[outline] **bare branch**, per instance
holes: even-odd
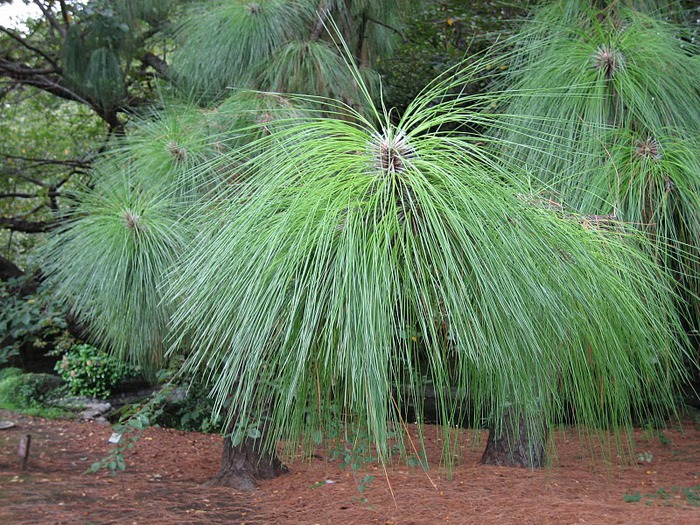
[[[67,29],[70,25],[70,19],[69,14],[65,0],[60,0],[61,12],[64,23]]]
[[[28,221],[24,219],[9,217],[0,217],[0,228],[8,229],[12,231],[16,231],[26,233],[41,233],[49,231],[61,222],[55,219],[46,221]]]
[[[9,192],[11,193],[0,193],[0,199],[9,198],[37,198],[39,194],[33,193]]]
[[[11,78],[19,83],[33,86],[62,98],[82,103],[94,108],[93,104],[57,81],[45,75],[52,74],[59,74],[58,70],[44,70],[36,69],[8,60],[4,58],[0,58],[0,71],[4,72]]]
[[[0,61],[0,67],[9,73],[13,73],[19,75],[43,75],[60,73],[60,70],[52,67],[40,69],[38,68],[31,68],[25,65],[12,62],[12,61],[2,58]]]
[[[41,187],[48,187],[49,185],[42,181],[38,179],[36,179],[17,170],[14,173],[14,175],[25,180]]]
[[[169,67],[166,61],[157,56],[150,52],[144,55],[141,59],[143,65],[152,67],[161,78],[165,79],[169,79]]]
[[[20,160],[34,163],[40,165],[48,165],[46,164],[60,165],[72,167],[84,167],[89,166],[91,162],[87,160],[71,159],[64,160],[44,158],[27,157],[14,155],[5,153],[0,153],[0,156],[16,160]]]
[[[386,23],[376,19],[369,17],[366,19],[371,22],[386,28],[396,33],[397,34],[402,38],[403,42],[407,42],[408,41],[406,37],[403,32],[396,28]]]
[[[56,19],[51,12],[49,8],[45,7],[41,0],[34,0],[34,4],[36,4],[40,9],[51,25],[53,27],[58,31],[61,36],[65,38],[66,34],[66,28],[60,25]]]
[[[25,199],[29,199],[38,198],[44,196],[37,193],[15,192],[10,192],[6,193],[0,193],[0,199],[19,198]],[[47,195],[49,198],[56,197],[60,197],[62,194],[54,189],[54,190],[48,192]]]

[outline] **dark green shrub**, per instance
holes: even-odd
[[[71,350],[65,353],[61,361],[56,364],[55,369],[66,382],[71,393],[75,395],[104,399],[109,397],[113,388],[123,379],[132,373],[130,367],[103,351],[89,344],[74,345]]]
[[[42,374],[26,373],[28,374],[12,375],[0,380],[0,406],[5,409],[18,410],[36,408],[40,408],[46,405],[51,399],[60,395],[60,388],[63,382],[60,378],[49,374]]]
[[[6,379],[11,377],[20,375],[24,373],[22,369],[15,367],[0,368],[0,382]]]
[[[27,285],[32,276],[27,276],[0,283],[0,364],[4,364],[13,357],[19,355],[21,350],[42,349],[56,345],[56,340],[70,338],[67,332],[67,323],[65,318],[66,308],[57,303],[50,289],[43,285],[38,286],[35,292],[28,295],[21,295],[20,290]]]

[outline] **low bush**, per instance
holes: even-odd
[[[112,391],[119,382],[133,374],[133,369],[105,352],[89,344],[79,344],[72,347],[55,366],[55,370],[66,382],[71,394],[86,397],[105,399],[109,397]]]

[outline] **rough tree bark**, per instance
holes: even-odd
[[[508,408],[504,414],[502,424],[498,433],[494,427],[489,429],[489,434],[486,448],[481,459],[482,464],[498,466],[512,466],[532,468],[543,468],[545,461],[545,447],[546,437],[541,428],[532,428],[525,419],[514,415],[512,409]]]
[[[243,491],[251,491],[256,488],[258,480],[271,479],[289,471],[287,467],[274,455],[261,452],[260,446],[263,441],[262,437],[257,439],[247,438],[237,446],[233,446],[230,435],[233,428],[232,424],[223,443],[222,461],[219,472],[208,484],[213,485],[230,487]]]

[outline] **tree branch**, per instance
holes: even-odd
[[[368,17],[367,20],[371,22],[386,28],[394,32],[399,35],[402,39],[404,43],[407,42],[407,39],[403,32],[402,32],[398,29],[379,20],[373,19],[375,18]]]
[[[10,192],[8,193],[0,193],[0,199],[11,198],[37,198],[39,194],[35,193],[30,193],[14,192]]]
[[[35,87],[64,99],[79,102],[94,108],[93,104],[68,88],[60,84],[58,81],[46,76],[48,74],[58,74],[59,70],[36,69],[8,60],[5,58],[0,58],[0,71],[5,72],[7,76],[18,83]]]
[[[66,28],[70,27],[70,20],[68,11],[67,6],[65,2],[65,0],[60,0],[60,4],[62,17]]]
[[[59,224],[61,221],[55,219],[47,221],[30,221],[23,219],[12,217],[0,217],[0,227],[14,231],[26,233],[43,233],[49,231]]]
[[[60,25],[56,19],[51,12],[49,8],[46,8],[40,0],[34,0],[34,2],[40,9],[51,25],[51,26],[55,28],[64,39],[66,35],[66,28]]]
[[[48,185],[44,182],[38,179],[36,179],[30,176],[23,173],[19,170],[13,170],[12,172],[14,176],[21,178],[31,183],[41,187],[48,187]]]
[[[38,193],[14,192],[10,192],[6,193],[0,193],[0,199],[13,198],[18,198],[27,199],[38,198],[43,195],[41,195]],[[61,197],[61,192],[55,190],[47,192],[47,194],[50,198]]]
[[[38,68],[33,68],[13,61],[6,58],[0,58],[0,66],[4,70],[11,74],[27,76],[33,76],[51,74],[59,74],[61,70],[53,67],[40,69]]]
[[[48,61],[55,68],[60,71],[58,64],[53,58],[41,50],[31,45],[22,38],[4,27],[0,27],[0,31],[1,31],[16,41],[22,46],[39,55]]]
[[[169,80],[169,67],[166,61],[152,53],[148,51],[141,59],[142,63],[145,67],[149,66],[154,69],[159,76],[164,79]]]
[[[16,160],[20,160],[34,163],[40,165],[45,165],[49,164],[66,166],[79,168],[88,166],[92,163],[87,160],[77,160],[75,159],[63,160],[44,158],[39,158],[19,156],[5,153],[0,153],[0,156]]]
[[[48,74],[58,74],[60,71],[34,69],[8,60],[0,57],[0,72],[4,72],[11,78],[20,84],[31,86],[42,90],[64,99],[82,103],[93,109],[97,115],[105,121],[111,129],[120,130],[123,128],[123,124],[118,117],[118,112],[123,111],[123,108],[104,108],[97,102],[91,99],[86,99],[51,77],[45,76]]]

